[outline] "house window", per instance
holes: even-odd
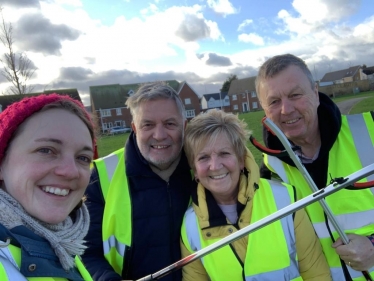
[[[108,123],[108,128],[112,128],[113,127],[113,123],[111,122]]]
[[[251,92],[251,97],[254,97],[252,98],[256,97],[256,92],[254,91]]]
[[[238,110],[238,105],[234,105],[233,108],[234,110]]]
[[[108,124],[106,123],[104,123],[102,124],[103,128],[102,127],[103,131],[107,129],[108,129]]]
[[[116,115],[119,116],[117,115],[122,115],[122,113],[121,108],[117,108],[116,111]]]
[[[253,109],[257,109],[258,107],[258,106],[257,102],[252,102],[252,107]]]
[[[185,101],[185,105],[187,105],[191,104],[191,99],[190,98],[186,98]]]
[[[233,95],[232,98],[232,100],[237,100],[237,95]]]
[[[122,125],[122,121],[121,120],[119,121],[115,121],[115,126],[118,127],[116,126],[121,127]]]
[[[101,114],[102,117],[106,117],[111,116],[111,110],[109,109],[102,109],[104,110],[100,110]]]
[[[246,98],[246,94],[244,93],[242,93],[242,98]]]
[[[195,110],[194,109],[192,110],[186,110],[186,118],[191,118],[195,117]]]

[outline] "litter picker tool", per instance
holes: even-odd
[[[346,177],[338,182],[334,182],[326,187],[315,192],[301,199],[254,223],[249,225],[210,245],[176,262],[157,272],[136,280],[139,281],[144,281],[157,280],[169,274],[170,273],[180,269],[184,266],[220,248],[229,244],[234,241],[259,229],[264,227],[269,224],[301,209],[338,191],[355,183],[361,179],[366,177],[369,175],[374,174],[374,164],[372,164]]]
[[[298,169],[314,193],[319,190],[315,183],[302,163],[300,159],[296,154],[287,138],[279,128],[268,118],[264,118],[263,122],[267,128],[271,130],[278,138],[281,142]],[[342,240],[345,245],[349,244],[350,241],[346,234],[334,216],[331,210],[324,199],[319,201],[328,219],[334,227],[338,233]],[[367,271],[362,271],[363,274],[367,281],[373,281],[370,275]]]

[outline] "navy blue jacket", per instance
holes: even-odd
[[[59,277],[74,281],[84,281],[77,269],[75,267],[69,271],[65,271],[50,244],[47,240],[39,236],[24,226],[18,226],[9,230],[0,223],[0,240],[5,242],[9,237],[11,240],[11,244],[21,249],[21,262],[20,271],[23,276],[28,277]],[[28,269],[33,268],[33,271]]]
[[[105,202],[103,198],[97,171],[93,171],[90,184],[87,190],[87,200],[86,204],[89,210],[91,218],[91,225],[86,239],[88,248],[83,257],[84,264],[95,280],[102,281],[115,281],[124,279],[135,280],[156,272],[181,259],[180,246],[180,233],[183,217],[189,203],[191,176],[190,171],[186,157],[183,152],[180,162],[167,183],[152,171],[148,163],[142,156],[136,143],[135,133],[131,133],[125,148],[125,164],[133,211],[132,228],[132,245],[125,254],[122,276],[117,275],[104,257],[102,243],[102,221]],[[181,280],[181,272],[179,271],[162,278],[162,280],[177,281]]]

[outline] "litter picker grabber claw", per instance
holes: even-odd
[[[298,156],[296,154],[287,138],[279,128],[268,118],[264,118],[263,122],[266,127],[271,130],[272,133],[276,135],[281,142],[298,169],[314,193],[319,190]],[[328,219],[334,227],[338,233],[342,240],[345,245],[349,244],[350,241],[346,234],[335,218],[331,210],[324,199],[319,201]],[[363,274],[367,281],[373,281],[370,275],[367,271],[362,271]],[[364,183],[360,185],[365,186]]]
[[[372,164],[346,177],[340,181],[332,183],[326,187],[299,200],[256,222],[247,226],[212,244],[204,248],[157,272],[136,280],[139,281],[144,281],[157,280],[169,274],[170,273],[180,269],[184,266],[220,248],[229,244],[234,241],[259,229],[264,227],[269,224],[299,210],[340,190],[355,183],[361,179],[366,177],[374,173],[374,164]]]

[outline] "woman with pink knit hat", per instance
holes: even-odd
[[[92,120],[82,104],[67,96],[53,94],[49,95],[41,95],[23,99],[10,105],[0,115],[0,280],[92,280],[79,258],[85,249],[84,238],[89,228],[89,214],[82,199],[90,177],[90,166],[94,153],[95,138]]]

